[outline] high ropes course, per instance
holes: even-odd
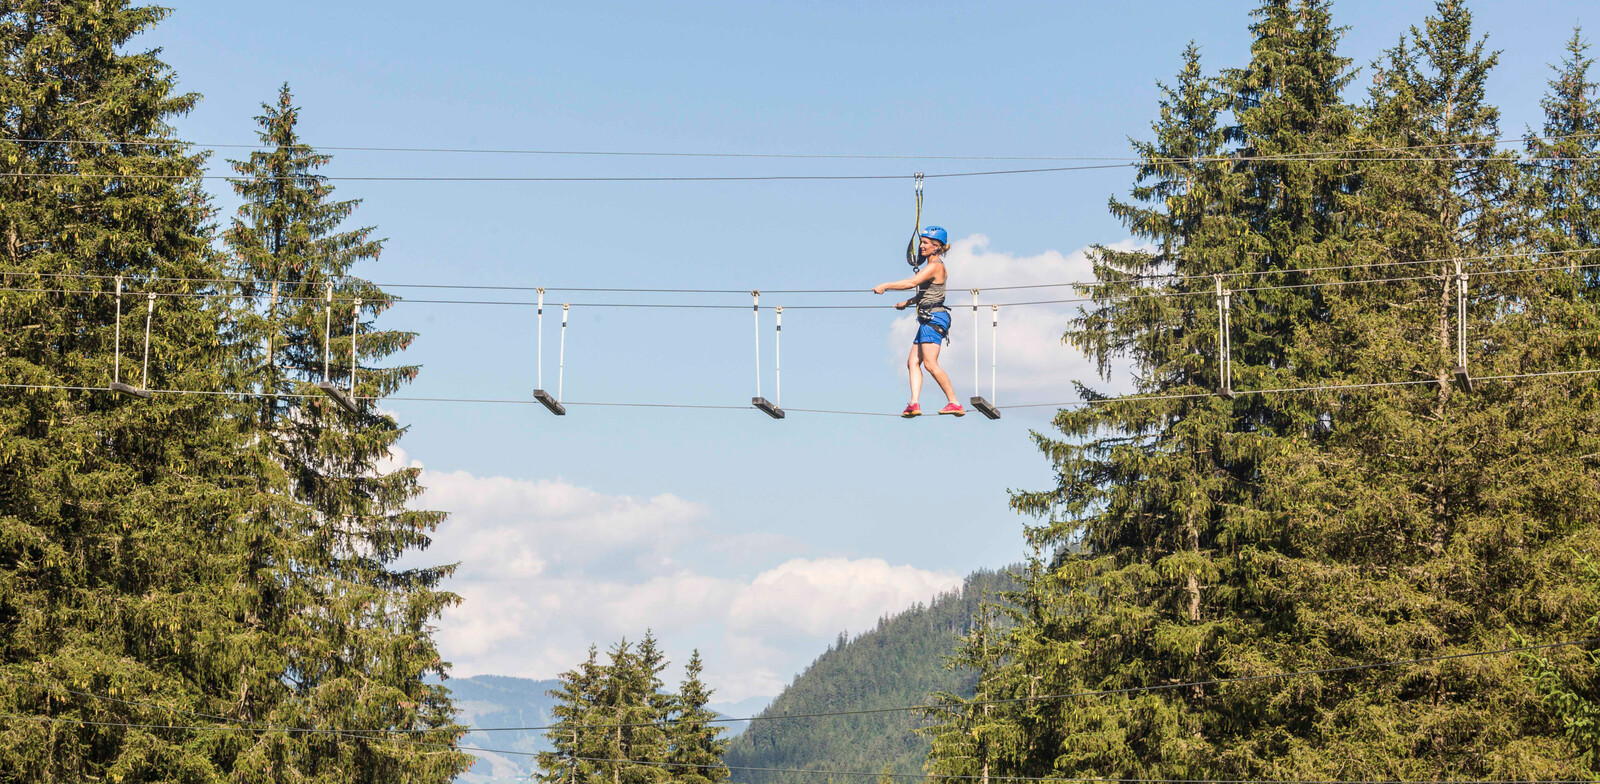
[[[112,373],[105,386],[64,386],[0,383],[0,388],[108,391],[146,400],[153,395],[216,394],[294,398],[314,395],[240,391],[149,389],[150,332],[160,298],[273,298],[283,301],[318,301],[323,312],[322,377],[316,389],[348,412],[357,413],[362,402],[379,400],[542,405],[554,415],[565,416],[569,406],[758,410],[777,420],[792,412],[897,417],[894,413],[781,407],[781,345],[784,310],[884,310],[891,306],[850,304],[762,305],[761,295],[869,293],[851,289],[782,289],[778,290],[574,288],[409,283],[378,286],[385,288],[454,289],[533,292],[533,300],[394,298],[391,303],[534,308],[537,323],[536,358],[538,384],[530,398],[369,397],[356,395],[359,318],[363,298],[335,296],[335,282],[315,284],[321,294],[282,293],[283,286],[312,287],[306,284],[224,278],[155,278],[144,281],[144,290],[130,294],[125,277],[76,273],[25,273],[0,271],[0,292],[97,296],[111,296],[116,302]],[[608,308],[751,310],[755,337],[755,393],[748,405],[573,401],[564,398],[567,335],[574,310]],[[1468,393],[1480,382],[1600,373],[1600,368],[1476,377],[1469,372],[1467,313],[1470,279],[1520,273],[1577,272],[1600,268],[1600,262],[1578,263],[1583,255],[1600,253],[1600,247],[1533,254],[1503,254],[1372,264],[1161,277],[1163,284],[1203,281],[1210,286],[1124,295],[1114,299],[1207,297],[1214,300],[1218,319],[1217,388],[1208,392],[1115,396],[1051,402],[997,403],[1001,309],[1107,301],[1091,297],[982,301],[984,291],[1017,291],[1068,287],[1089,291],[1109,283],[1073,281],[969,289],[971,310],[975,343],[984,321],[988,321],[990,380],[987,397],[974,394],[970,404],[989,419],[1000,419],[1002,409],[1055,408],[1124,402],[1342,391],[1439,383],[1434,378],[1242,390],[1233,386],[1231,364],[1233,295],[1278,290],[1441,280],[1437,273],[1286,284],[1251,285],[1250,278],[1268,275],[1412,267],[1428,264],[1453,264],[1455,272],[1445,281],[1455,288],[1455,381]],[[556,292],[744,295],[751,304],[659,302],[562,302],[553,391],[546,389],[544,371],[546,294]],[[130,297],[144,301],[138,385],[129,384],[122,373],[124,300]],[[772,400],[764,397],[760,346],[764,311],[771,313],[774,335]],[[187,284],[234,285],[271,289],[271,293],[249,294],[171,290],[172,286]],[[79,289],[10,285],[13,277],[83,281]],[[1531,258],[1533,264],[1468,271],[1469,263]],[[349,357],[332,355],[336,324],[350,341]],[[973,392],[981,390],[981,351],[973,350]],[[109,290],[87,287],[95,283],[110,283]]]
[[[111,373],[104,386],[0,383],[0,388],[112,392],[143,400],[155,395],[218,395],[328,399],[353,415],[375,400],[540,405],[558,417],[579,406],[759,411],[780,421],[791,413],[900,417],[889,412],[782,407],[781,350],[784,310],[884,310],[889,305],[837,303],[774,305],[774,296],[864,294],[860,288],[772,289],[572,287],[418,283],[376,284],[379,288],[533,293],[533,299],[383,298],[382,303],[535,308],[537,385],[527,398],[363,396],[356,393],[362,298],[336,295],[342,278],[316,282],[209,278],[149,277],[131,282],[122,275],[0,270],[0,292],[114,297],[116,318]],[[949,303],[951,308],[970,307],[973,323],[972,409],[995,421],[1004,409],[1055,408],[1127,402],[1354,390],[1442,383],[1437,379],[1383,380],[1281,388],[1235,389],[1231,376],[1233,295],[1277,290],[1425,281],[1454,284],[1456,365],[1450,370],[1456,384],[1470,394],[1477,383],[1600,373],[1600,368],[1474,377],[1469,370],[1467,310],[1470,278],[1520,273],[1571,272],[1600,268],[1600,263],[1578,263],[1600,247],[1560,251],[1509,253],[1336,266],[1273,269],[1200,275],[1157,274],[1131,281],[1067,281],[1024,285],[968,286],[971,306]],[[1052,402],[997,403],[1001,309],[1177,297],[1213,298],[1217,313],[1216,389],[1201,392],[1100,396]],[[755,389],[748,405],[641,402],[572,401],[565,398],[566,343],[574,312],[589,309],[742,310],[753,312]],[[274,391],[152,389],[149,385],[150,335],[160,298],[259,299],[319,303],[323,312],[321,380],[315,383],[316,395]],[[648,157],[881,160],[1104,161],[1087,165],[945,173],[735,176],[515,177],[296,176],[320,181],[637,182],[811,180],[913,180],[915,188],[917,231],[921,228],[924,179],[1074,171],[1083,169],[1221,164],[1511,161],[1504,153],[1484,152],[1497,144],[1590,137],[1598,134],[1495,139],[1471,145],[1447,144],[1371,148],[1282,155],[1228,155],[1193,158],[1095,158],[1068,156],[931,156],[782,153],[680,152],[337,146],[304,149],[383,152],[509,154],[541,156],[625,156]],[[550,301],[561,308],[553,393],[545,384],[544,322],[547,293],[749,296],[750,305],[700,302]],[[144,300],[139,385],[130,384],[122,374],[124,296]],[[50,147],[159,147],[177,150],[233,148],[262,149],[265,145],[221,144],[205,146],[169,140],[40,140],[9,138],[0,142]],[[1280,284],[1255,284],[1253,277],[1405,269],[1427,264],[1454,266],[1449,272]],[[1130,282],[1181,288],[1126,294],[1061,298],[985,300],[983,294],[1069,288],[1081,293]],[[117,180],[162,179],[246,179],[220,175],[143,175],[136,172],[0,172],[7,179],[89,178]],[[772,397],[764,395],[761,350],[764,310],[773,316]],[[984,311],[988,314],[990,375],[987,395],[981,395],[980,337]],[[1518,162],[1565,165],[1600,158],[1531,156]],[[1469,154],[1404,156],[1398,153],[1442,148],[1478,150]],[[332,355],[335,337],[350,339],[348,359]],[[1531,266],[1468,268],[1509,259],[1528,260]],[[907,246],[907,262],[919,266],[916,230]],[[78,281],[75,288],[48,288],[46,281]]]
[[[864,289],[723,289],[512,286],[429,283],[374,284],[380,288],[533,293],[518,299],[383,298],[382,303],[535,308],[537,385],[528,398],[381,397],[356,395],[361,308],[371,300],[338,294],[339,285],[354,278],[313,282],[210,278],[148,277],[131,281],[124,275],[2,270],[0,292],[114,298],[113,364],[103,386],[0,383],[0,388],[114,393],[138,401],[157,395],[212,395],[328,399],[354,415],[376,400],[540,405],[561,417],[574,405],[759,411],[776,420],[792,412],[896,417],[892,413],[781,407],[782,314],[784,310],[881,310],[888,306],[835,302],[781,306],[771,303],[774,296],[863,294]],[[1153,275],[1128,281],[1067,281],[1026,285],[970,286],[974,344],[978,343],[983,311],[988,312],[991,378],[987,397],[973,396],[972,406],[993,421],[1005,409],[1050,408],[1154,401],[1347,391],[1450,383],[1471,394],[1483,383],[1600,374],[1600,368],[1551,370],[1474,377],[1469,364],[1467,313],[1472,280],[1519,273],[1579,273],[1600,268],[1589,256],[1600,247],[1560,251],[1508,253],[1350,265],[1244,271],[1202,275]],[[1440,339],[1455,343],[1455,364],[1447,377],[1236,390],[1231,366],[1233,295],[1266,291],[1427,281],[1454,293],[1453,334]],[[1213,389],[999,405],[997,399],[1000,309],[1137,300],[1151,298],[1207,298],[1217,311],[1216,385]],[[756,344],[754,394],[749,405],[571,401],[564,398],[566,339],[574,311],[610,308],[744,310],[752,311]],[[321,311],[321,380],[307,394],[258,391],[150,389],[151,333],[162,298],[257,300],[267,298],[316,304]],[[912,179],[916,183],[917,223],[920,228],[923,178],[984,176],[1135,166],[1273,162],[1472,161],[1496,156],[1362,157],[1434,146],[1333,151],[1293,156],[1226,156],[1202,159],[1092,159],[1059,157],[905,156],[335,147],[326,150],[700,157],[1094,161],[1113,162],[1081,166],[931,174],[728,177],[315,177],[320,180],[609,182]],[[809,721],[822,718],[908,712],[934,718],[999,704],[1059,702],[1202,688],[1221,690],[1237,684],[1433,666],[1452,661],[1600,644],[1600,637],[1451,653],[1404,660],[1331,662],[1322,668],[1037,696],[704,720],[699,723]],[[0,674],[1,682],[188,718],[189,724],[54,714],[0,714],[0,720],[171,731],[309,734],[346,742],[387,742],[454,750],[460,746],[415,738],[448,728],[365,730],[272,725],[174,708],[161,702],[100,693]],[[749,303],[560,301],[561,313],[553,393],[545,387],[544,314],[549,293],[749,296]],[[1266,779],[1128,779],[983,775],[984,782],[1117,782],[1121,784],[1424,784],[1405,780],[1363,782]],[[699,765],[734,770],[790,773],[816,776],[971,781],[979,776]],[[459,728],[459,733],[602,731],[682,722],[671,719],[636,723]],[[137,314],[144,302],[137,386],[122,371],[124,313]],[[1074,298],[1018,299],[1013,293],[985,301],[984,294],[1069,288],[1079,293],[1131,283],[1152,286],[1152,290]],[[764,311],[771,313],[774,335],[772,399],[765,398],[760,350]],[[11,173],[0,178],[169,179],[162,175],[81,172]],[[194,145],[163,141],[52,141],[1,139],[16,144],[166,146],[187,150]],[[1332,272],[1357,273],[1348,279],[1292,283],[1260,282],[1255,278]],[[562,761],[674,766],[660,761],[568,756]],[[535,752],[474,748],[462,750],[517,756],[539,756]],[[350,339],[348,359],[332,350],[336,336]],[[973,392],[980,390],[981,359],[974,350]],[[1595,158],[1523,158],[1524,162],[1599,161]],[[1492,780],[1453,780],[1430,784],[1511,784]],[[907,260],[915,266],[917,237],[914,233]],[[1570,784],[1561,780],[1525,780],[1522,784]],[[48,287],[45,281],[59,281],[74,288]]]

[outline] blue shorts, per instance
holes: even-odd
[[[920,344],[927,343],[940,344],[945,340],[930,324],[924,324],[919,321],[919,328],[912,344]],[[948,333],[951,322],[951,318],[949,312],[939,312],[930,315],[930,320],[938,325]]]

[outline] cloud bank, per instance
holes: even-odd
[[[463,604],[446,612],[436,638],[456,677],[490,673],[548,679],[580,662],[591,643],[606,645],[652,628],[678,664],[697,646],[708,662],[707,675],[721,702],[775,694],[842,630],[867,630],[881,618],[958,586],[963,575],[935,572],[873,558],[791,558],[747,577],[714,576],[690,561],[758,547],[769,554],[801,550],[801,543],[780,536],[718,537],[702,526],[712,511],[703,504],[667,494],[646,498],[604,494],[559,480],[529,480],[424,470],[421,481],[429,489],[418,506],[451,512],[420,561],[461,563],[457,575],[446,587],[462,596]]]

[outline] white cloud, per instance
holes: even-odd
[[[1081,298],[1074,288],[1066,287],[980,292],[977,333],[973,332],[970,287],[974,284],[995,287],[1048,284],[1095,279],[1086,247],[1066,253],[1052,250],[1027,258],[990,249],[991,238],[979,233],[954,241],[945,260],[951,277],[946,305],[952,309],[952,342],[941,351],[941,361],[962,400],[973,393],[991,397],[991,363],[994,359],[1000,405],[1041,402],[1060,402],[1075,399],[1074,380],[1099,389],[1127,389],[1126,377],[1114,376],[1110,383],[1100,381],[1093,362],[1062,340],[1079,308],[1075,303],[999,308],[998,349],[990,348],[995,344],[991,304]],[[903,367],[916,326],[914,315],[906,315],[893,322],[888,339],[894,364]],[[973,386],[973,348],[979,361],[977,393],[968,392]],[[1109,246],[1125,250],[1140,247],[1129,239]]]
[[[419,506],[451,513],[419,561],[461,563],[447,587],[464,597],[461,606],[445,611],[436,640],[457,675],[496,674],[548,678],[579,664],[591,642],[603,647],[652,628],[679,664],[697,646],[707,660],[707,677],[723,701],[774,695],[841,630],[867,630],[884,614],[899,611],[959,584],[961,575],[937,573],[875,559],[795,558],[806,546],[790,537],[759,537],[730,545],[702,528],[709,511],[704,505],[667,494],[645,499],[606,494],[559,480],[529,480],[424,470],[421,480],[428,489]],[[765,556],[790,554],[786,561],[751,578],[711,576],[679,562],[681,557],[747,549],[752,546],[766,547]],[[391,465],[421,466],[397,450]]]
[[[896,567],[880,559],[833,559],[811,560],[795,559],[760,574],[745,588],[731,606],[727,623],[737,632],[753,636],[832,635],[847,629],[860,631],[873,625],[886,611],[902,609],[960,584],[962,576],[931,572],[904,565]]]

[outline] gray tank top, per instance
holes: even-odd
[[[944,305],[946,294],[946,283],[935,283],[931,278],[918,286],[915,301],[919,316],[936,313],[949,312]]]

